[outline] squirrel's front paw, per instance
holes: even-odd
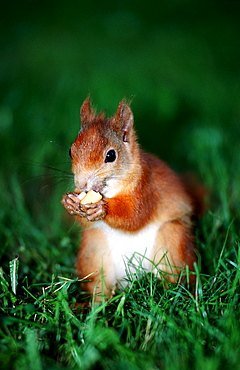
[[[103,219],[106,215],[106,205],[105,201],[101,199],[101,200],[95,203],[83,205],[81,205],[82,212],[83,210],[85,214],[86,219],[90,221],[95,221]]]
[[[105,201],[101,200],[95,203],[93,203],[81,204],[81,201],[78,196],[79,194],[72,193],[68,193],[63,196],[63,197],[61,202],[67,211],[70,215],[75,215],[86,218],[87,220],[91,221],[95,221],[103,219],[106,215],[106,206]]]
[[[70,215],[77,215],[83,217],[85,217],[85,214],[81,208],[80,199],[78,198],[78,194],[72,193],[66,193],[62,198],[61,202],[67,211]]]

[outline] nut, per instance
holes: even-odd
[[[81,192],[82,193],[78,194],[78,197],[80,201],[85,197],[87,193],[85,192]]]
[[[80,193],[78,197],[80,199],[80,203],[83,205],[92,203],[96,203],[100,200],[102,199],[102,195],[98,192],[96,192],[92,190],[90,190],[87,194],[84,192]]]

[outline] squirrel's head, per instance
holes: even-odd
[[[75,185],[82,191],[94,190],[100,192],[107,197],[111,197],[118,192],[126,175],[136,167],[138,160],[138,146],[136,142],[136,137],[133,125],[133,115],[130,106],[124,101],[120,102],[116,114],[108,120],[103,112],[97,115],[91,106],[89,97],[84,102],[80,110],[81,128],[79,133],[75,141],[72,145],[70,152],[72,160],[72,168],[75,178]]]

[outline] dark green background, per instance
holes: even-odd
[[[61,194],[72,189],[72,178],[50,170],[46,166],[53,166],[59,169],[70,171],[70,162],[68,150],[79,129],[79,109],[87,94],[91,94],[93,105],[99,110],[106,109],[107,116],[114,113],[120,100],[124,97],[131,100],[139,139],[143,148],[159,155],[178,171],[192,170],[201,176],[204,181],[215,184],[218,179],[206,180],[206,170],[210,161],[209,155],[220,148],[224,159],[230,164],[232,157],[239,154],[240,108],[239,79],[240,75],[239,20],[239,1],[228,1],[211,4],[206,1],[108,1],[21,1],[5,2],[1,5],[0,43],[1,47],[0,134],[1,160],[1,189],[2,215],[11,217],[18,202],[37,220],[42,219],[42,228],[59,219],[62,209],[60,203]]]

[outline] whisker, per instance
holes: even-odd
[[[50,165],[36,163],[34,162],[29,162],[33,165],[43,168],[49,169],[63,173],[70,175],[73,175],[72,172],[69,172],[58,168]]]

